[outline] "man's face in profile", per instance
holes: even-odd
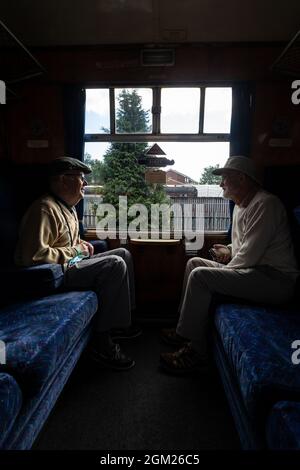
[[[223,197],[227,199],[234,199],[236,195],[239,195],[242,185],[242,179],[243,181],[242,175],[240,172],[233,170],[227,170],[222,174],[222,178],[220,184],[220,186],[223,190]]]
[[[85,190],[85,186],[88,184],[85,178],[83,173],[79,171],[73,171],[71,172],[66,173],[63,175],[64,181],[64,186],[68,195],[72,200],[77,201],[73,203],[76,205],[84,196]]]

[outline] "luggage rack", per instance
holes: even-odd
[[[297,33],[289,43],[284,50],[276,60],[271,67],[272,71],[281,73],[299,78],[300,74],[300,29]]]
[[[15,95],[14,91],[11,88],[11,86],[21,81],[33,78],[41,75],[47,71],[44,68],[33,55],[25,46],[10,30],[0,19],[0,66],[1,74],[0,79],[6,83],[8,93],[8,97]]]

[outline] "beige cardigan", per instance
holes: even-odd
[[[80,249],[79,224],[75,209],[69,210],[63,203],[59,202],[50,195],[46,195],[36,200],[29,208],[22,219],[19,235],[19,238],[15,252],[15,263],[20,266],[29,266],[42,263],[58,263],[63,265],[76,255],[81,253]]]

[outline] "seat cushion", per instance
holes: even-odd
[[[268,446],[271,449],[294,450],[300,450],[300,402],[295,402],[283,401],[278,403],[273,407],[267,422],[266,430]]]
[[[0,417],[1,415],[0,424],[0,449],[3,442],[10,431],[21,408],[22,404],[22,394],[20,389],[18,385],[13,377],[5,373],[0,373]]]
[[[1,283],[5,299],[11,301],[11,299],[43,296],[52,294],[63,285],[64,273],[61,265],[57,264],[44,264],[35,266],[22,268],[14,267],[1,268],[0,272],[1,278]]]
[[[90,291],[82,292],[75,292],[74,291],[42,298],[38,300],[20,303],[2,309],[0,315],[0,336],[6,345],[6,365],[1,365],[0,369],[8,372],[15,377],[23,392],[27,395],[32,395],[45,384],[47,380],[59,367],[65,355],[91,320],[97,309],[97,297],[95,293]]]
[[[259,419],[264,417],[272,405],[279,400],[300,398],[300,381],[299,366],[294,365],[291,358],[294,351],[291,346],[294,340],[300,339],[300,313],[296,311],[284,311],[279,308],[241,305],[237,304],[222,304],[216,307],[215,318],[215,324],[223,345],[229,363],[240,387],[241,394],[251,419]]]

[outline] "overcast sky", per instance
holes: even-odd
[[[172,168],[198,181],[205,167],[216,164],[223,165],[229,155],[229,143],[225,142],[208,143],[204,142],[197,143],[185,142],[157,142],[166,154],[167,158],[176,160]],[[183,133],[187,132],[196,133],[198,129],[198,122],[200,99],[200,90],[196,88],[173,89],[164,88],[162,92],[161,103],[162,107],[161,124],[162,132],[174,133],[178,132]],[[204,126],[204,132],[229,132],[230,128],[231,106],[231,88],[208,88],[206,92]],[[109,128],[109,97],[108,90],[92,89],[87,91],[86,108],[86,133],[102,133],[101,127]],[[109,143],[86,143],[84,150],[94,158],[102,160],[105,150],[109,147]],[[139,89],[138,93],[142,98],[142,105],[145,110],[151,109],[152,103],[152,89]]]

